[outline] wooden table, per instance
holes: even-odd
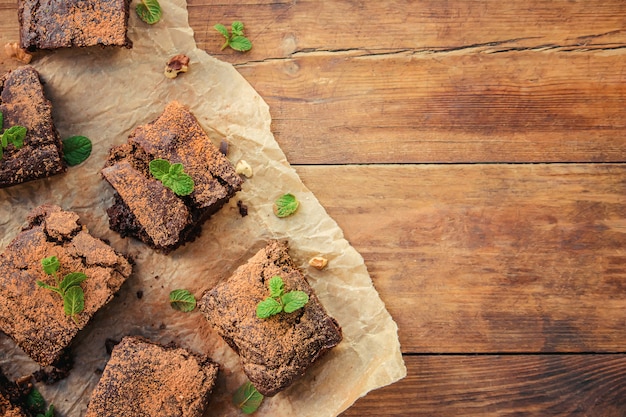
[[[514,415],[626,416],[626,69],[626,4],[623,0],[485,1],[284,1],[254,0],[243,3],[206,0],[189,0],[189,16],[199,47],[216,57],[232,63],[270,105],[275,137],[300,175],[344,231],[348,240],[364,257],[376,287],[399,326],[399,335],[409,374],[403,381],[371,393],[342,415],[347,416],[455,416]],[[212,25],[242,20],[255,47],[249,52],[220,51],[222,40]],[[18,39],[14,0],[0,0],[0,42]],[[1,70],[17,65],[2,57]]]

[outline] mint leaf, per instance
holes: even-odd
[[[181,176],[174,180],[170,188],[171,188],[174,193],[180,196],[185,196],[190,194],[193,192],[195,184],[193,180],[190,176],[186,174],[182,174]]]
[[[182,163],[176,163],[171,165],[169,169],[169,173],[172,177],[176,178],[183,174],[183,167]]]
[[[86,136],[72,136],[63,140],[63,157],[69,166],[75,166],[85,161],[90,156],[92,149],[92,143]]]
[[[229,45],[232,49],[243,52],[250,50],[252,48],[252,44],[250,40],[243,36],[233,36],[230,41]]]
[[[59,270],[60,266],[60,262],[56,256],[51,256],[46,258],[45,258],[41,261],[43,269],[46,274],[51,275],[55,273]]]
[[[234,21],[231,26],[231,31],[233,35],[239,36],[243,36],[243,32],[244,26],[242,22],[238,21]]]
[[[171,164],[167,160],[161,159],[154,159],[149,164],[149,169],[151,173],[156,179],[161,180],[165,175],[169,174]]]
[[[297,310],[301,308],[308,302],[309,298],[307,294],[303,291],[295,290],[282,295],[281,300],[284,305],[284,310],[287,314]]]
[[[84,292],[80,286],[72,286],[67,289],[64,293],[63,297],[65,314],[71,317],[76,323],[77,321],[75,315],[83,311],[84,307]]]
[[[157,0],[141,0],[141,3],[137,4],[136,8],[136,12],[140,19],[146,23],[150,24],[154,24],[158,22],[162,16],[162,10],[160,5]]]
[[[51,286],[43,282],[44,281],[37,280],[36,283],[39,287],[46,289],[51,290],[57,293],[62,296],[63,296],[63,291],[56,287]]]
[[[170,304],[173,309],[178,310],[184,312],[190,312],[194,310],[196,306],[196,299],[190,291],[183,289],[177,289],[170,292]]]
[[[273,298],[279,297],[283,294],[284,288],[284,284],[282,278],[279,276],[273,276],[270,280],[268,285],[270,292],[270,297],[275,297]]]
[[[227,39],[229,38],[229,34],[228,30],[224,25],[220,24],[213,25],[215,26],[213,27],[219,32]]]
[[[287,193],[278,198],[274,203],[273,210],[276,216],[280,218],[286,217],[291,215],[295,213],[299,207],[299,203],[295,196],[291,193]]]
[[[16,149],[20,149],[23,145],[26,136],[27,130],[24,126],[13,126],[3,132],[2,137],[2,141],[3,147],[9,146],[8,143],[13,143]]]
[[[273,298],[266,298],[266,299],[258,303],[256,309],[256,314],[258,318],[264,319],[279,313],[283,310],[283,306],[277,301]]]
[[[64,293],[70,288],[74,286],[77,286],[88,278],[84,273],[77,272],[73,272],[66,275],[59,285],[59,289]]]
[[[254,387],[250,381],[243,384],[237,389],[232,398],[233,404],[242,410],[243,413],[247,414],[251,414],[255,412],[261,404],[264,398],[264,396]]]
[[[36,388],[32,388],[25,400],[25,404],[28,409],[40,413],[45,411],[45,400],[41,394]]]
[[[54,408],[52,404],[51,404],[45,414],[37,414],[37,417],[54,417]]]

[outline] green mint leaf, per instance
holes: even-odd
[[[252,48],[252,44],[250,40],[247,38],[243,36],[237,35],[238,36],[233,36],[230,40],[229,45],[232,49],[243,52],[250,50]]]
[[[51,404],[45,414],[37,414],[37,417],[54,417],[54,408],[52,404]]]
[[[243,36],[243,32],[244,26],[242,22],[238,21],[234,21],[231,26],[231,31],[233,36]]]
[[[65,314],[73,318],[76,323],[77,321],[74,316],[79,313],[83,311],[84,307],[84,292],[80,286],[72,286],[67,289],[64,293],[63,297]]]
[[[258,318],[264,319],[279,313],[283,310],[283,306],[279,302],[272,298],[266,298],[266,299],[258,303],[256,309],[256,314]]]
[[[64,293],[70,288],[79,285],[88,278],[84,273],[77,272],[73,272],[66,275],[63,279],[59,285],[59,289]]]
[[[282,295],[281,299],[284,305],[284,310],[287,314],[297,310],[301,308],[308,302],[309,298],[305,292],[301,291],[292,291]]]
[[[46,258],[45,258],[41,261],[43,269],[46,274],[51,275],[55,273],[59,270],[60,266],[60,262],[56,256],[51,256]]]
[[[45,400],[41,394],[36,388],[32,388],[25,400],[25,404],[28,409],[33,411],[39,413],[45,412]]]
[[[92,149],[92,143],[86,136],[73,136],[63,140],[63,157],[69,166],[75,166],[85,161],[90,156]]]
[[[299,206],[299,202],[293,194],[287,193],[278,198],[275,202],[273,208],[274,213],[277,217],[281,218],[289,216],[295,213]]]
[[[196,299],[190,291],[183,289],[177,289],[170,292],[170,304],[173,309],[178,310],[184,312],[190,312],[194,310],[196,306]]]
[[[9,146],[8,143],[12,143],[16,149],[20,149],[23,145],[26,136],[27,130],[24,126],[13,126],[3,132],[2,137],[2,141],[3,147]]]
[[[175,178],[178,177],[183,174],[183,167],[182,163],[174,163],[176,164],[172,164],[169,169],[169,174],[173,177]]]
[[[255,412],[259,407],[263,401],[264,397],[252,384],[249,380],[238,388],[233,395],[232,400],[234,405],[241,409],[243,413],[247,414],[251,414]]]
[[[62,296],[63,296],[63,291],[60,289],[56,287],[51,286],[43,282],[44,281],[37,280],[36,283],[39,287],[53,291],[57,293]]]
[[[149,169],[151,173],[156,179],[161,180],[164,176],[169,174],[170,170],[170,164],[167,160],[161,159],[154,159],[149,164]]]
[[[136,12],[140,19],[146,23],[150,24],[154,24],[158,22],[162,16],[162,10],[160,5],[157,0],[141,0],[141,3],[137,4],[136,8]]]
[[[220,24],[216,24],[214,27],[217,31],[221,33],[226,39],[229,39],[229,34],[228,30],[224,25]]]
[[[194,191],[195,184],[193,180],[190,176],[186,174],[182,174],[181,176],[175,179],[170,187],[174,193],[180,196],[185,196],[190,194]]]
[[[270,297],[274,298],[279,297],[283,294],[284,290],[284,284],[282,278],[279,276],[273,276],[270,280],[268,285],[270,292]]]

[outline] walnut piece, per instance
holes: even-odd
[[[235,170],[237,174],[243,175],[247,178],[251,178],[253,175],[252,167],[245,160],[241,160],[236,163],[236,165]]]
[[[319,270],[323,269],[327,266],[328,262],[329,261],[325,258],[321,256],[315,256],[309,260],[309,265]]]
[[[20,48],[18,42],[13,42],[11,43],[6,43],[4,46],[7,57],[16,59],[16,60],[25,64],[31,63],[32,55],[27,53],[24,49]]]
[[[183,54],[178,54],[170,59],[166,65],[164,73],[165,76],[172,79],[177,77],[179,73],[188,71],[189,58]]]

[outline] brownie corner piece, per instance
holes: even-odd
[[[127,37],[130,0],[65,0],[61,1],[43,0],[18,0],[18,14],[20,41],[20,46],[28,51],[76,47],[103,46],[111,46],[132,47],[132,41]]]
[[[65,172],[67,168],[62,153],[62,143],[53,121],[52,114],[52,104],[46,97],[38,72],[31,65],[25,65],[4,74],[0,79],[0,110],[4,126],[0,126],[0,134],[3,130],[18,126],[26,127],[26,135],[21,148],[13,143],[7,143],[0,158],[0,188],[3,188]]]
[[[305,374],[306,370],[319,358],[342,341],[342,331],[336,320],[327,313],[302,273],[289,256],[287,242],[272,240],[239,268],[226,280],[204,294],[199,304],[200,309],[226,343],[239,354],[245,374],[260,393],[266,396],[272,396],[285,389]],[[258,318],[256,314],[257,304],[269,296],[268,284],[271,278],[278,275],[283,279],[285,293],[294,290],[304,291],[310,299],[302,308],[290,313],[282,312],[265,319]]]
[[[85,417],[99,417],[103,416],[130,417],[140,416],[163,417],[177,416],[184,417],[198,417],[203,416],[220,367],[207,356],[190,352],[186,349],[172,345],[163,346],[144,338],[135,336],[126,336],[113,349],[109,360],[97,385],[92,394]]]
[[[167,253],[196,238],[200,232],[202,224],[240,190],[243,181],[231,163],[211,141],[194,116],[186,107],[175,101],[168,104],[158,119],[134,129],[126,143],[111,149],[105,166],[100,173],[113,188],[115,201],[107,210],[110,228],[124,237],[130,236],[140,240],[156,250]],[[150,162],[157,159],[164,160],[172,165],[181,164],[185,174],[190,176],[194,184],[191,194],[181,196],[177,194],[152,175],[149,168]]]
[[[27,223],[0,255],[0,330],[10,336],[22,350],[41,366],[53,365],[58,362],[78,332],[85,327],[95,313],[111,299],[132,272],[132,265],[125,256],[117,252],[103,241],[92,236],[81,223],[77,214],[54,205],[42,205],[31,211],[27,219]],[[83,291],[84,309],[69,316],[65,312],[64,300],[59,291],[51,290],[50,287],[61,288],[65,277],[72,273],[84,273],[87,279],[78,284]],[[56,257],[59,265],[57,271],[48,274],[43,270],[42,259]]]

